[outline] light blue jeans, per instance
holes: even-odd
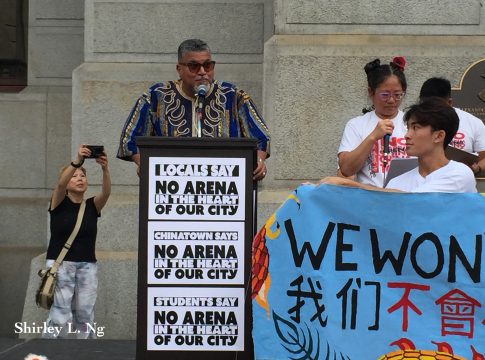
[[[97,276],[97,264],[92,262],[79,262],[63,261],[57,272],[57,283],[54,296],[54,302],[50,310],[47,322],[47,327],[51,329],[48,333],[44,332],[42,337],[47,338],[66,338],[71,334],[75,334],[76,338],[81,339],[91,339],[96,338],[93,322],[94,318],[94,311],[97,294],[98,279]],[[54,260],[47,260],[46,265],[49,267],[53,266]]]

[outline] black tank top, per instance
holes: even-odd
[[[86,199],[86,206],[84,216],[78,233],[72,245],[64,259],[65,261],[84,262],[96,262],[95,249],[97,230],[97,219],[100,215],[97,210],[94,204],[94,197]],[[47,259],[55,260],[59,254],[63,246],[70,235],[75,225],[80,205],[71,201],[67,195],[62,202],[52,211],[49,207],[50,217],[50,228],[51,236],[47,252]]]

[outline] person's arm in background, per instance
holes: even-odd
[[[108,160],[107,156],[104,151],[100,157],[96,158],[96,162],[101,166],[102,172],[102,185],[100,193],[94,197],[94,203],[99,214],[102,209],[106,204],[111,193],[111,182],[110,175],[108,167]]]
[[[472,145],[472,151],[478,154],[479,158],[478,161],[470,166],[474,174],[476,175],[485,170],[485,125],[482,120],[469,113],[463,111],[457,110],[457,115],[458,113],[461,122],[466,120],[469,125],[473,140]],[[466,116],[463,120],[461,116]]]
[[[475,175],[479,174],[480,173],[485,170],[485,151],[480,151],[479,153],[478,151],[479,160],[475,163],[471,165],[471,168]]]

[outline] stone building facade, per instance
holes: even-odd
[[[457,85],[466,67],[485,55],[485,9],[479,0],[452,1],[380,0],[355,1],[345,0],[119,0],[30,0],[28,8],[27,87],[19,93],[0,93],[0,146],[4,155],[0,159],[0,208],[2,215],[0,230],[0,267],[4,275],[0,282],[0,292],[10,294],[0,300],[1,336],[13,336],[13,324],[18,321],[41,322],[47,315],[33,303],[33,293],[37,283],[36,270],[41,267],[48,237],[47,201],[60,167],[69,162],[80,143],[104,144],[109,155],[113,186],[112,195],[99,223],[98,252],[100,267],[100,286],[96,316],[97,323],[107,327],[105,338],[134,338],[136,317],[138,179],[133,165],[114,158],[121,128],[135,99],[154,82],[175,78],[176,49],[181,40],[194,37],[205,39],[211,46],[216,64],[216,78],[234,82],[251,94],[262,111],[272,133],[272,154],[267,163],[269,171],[258,196],[260,225],[292,189],[303,181],[314,180],[335,173],[337,149],[346,120],[359,114],[367,103],[364,64],[377,57],[387,62],[395,55],[407,57],[408,104],[416,100],[420,85],[429,76],[444,76]],[[91,164],[87,163],[92,193],[99,188],[100,172]]]

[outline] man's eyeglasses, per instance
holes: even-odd
[[[392,96],[396,101],[400,101],[405,96],[405,92],[393,92],[395,93],[387,92],[378,92],[376,93],[380,100],[387,102]]]
[[[208,61],[201,64],[202,63],[193,62],[183,63],[179,62],[180,65],[187,66],[188,70],[192,73],[197,73],[199,72],[201,67],[203,67],[205,72],[208,72],[213,70],[215,66],[216,61]]]

